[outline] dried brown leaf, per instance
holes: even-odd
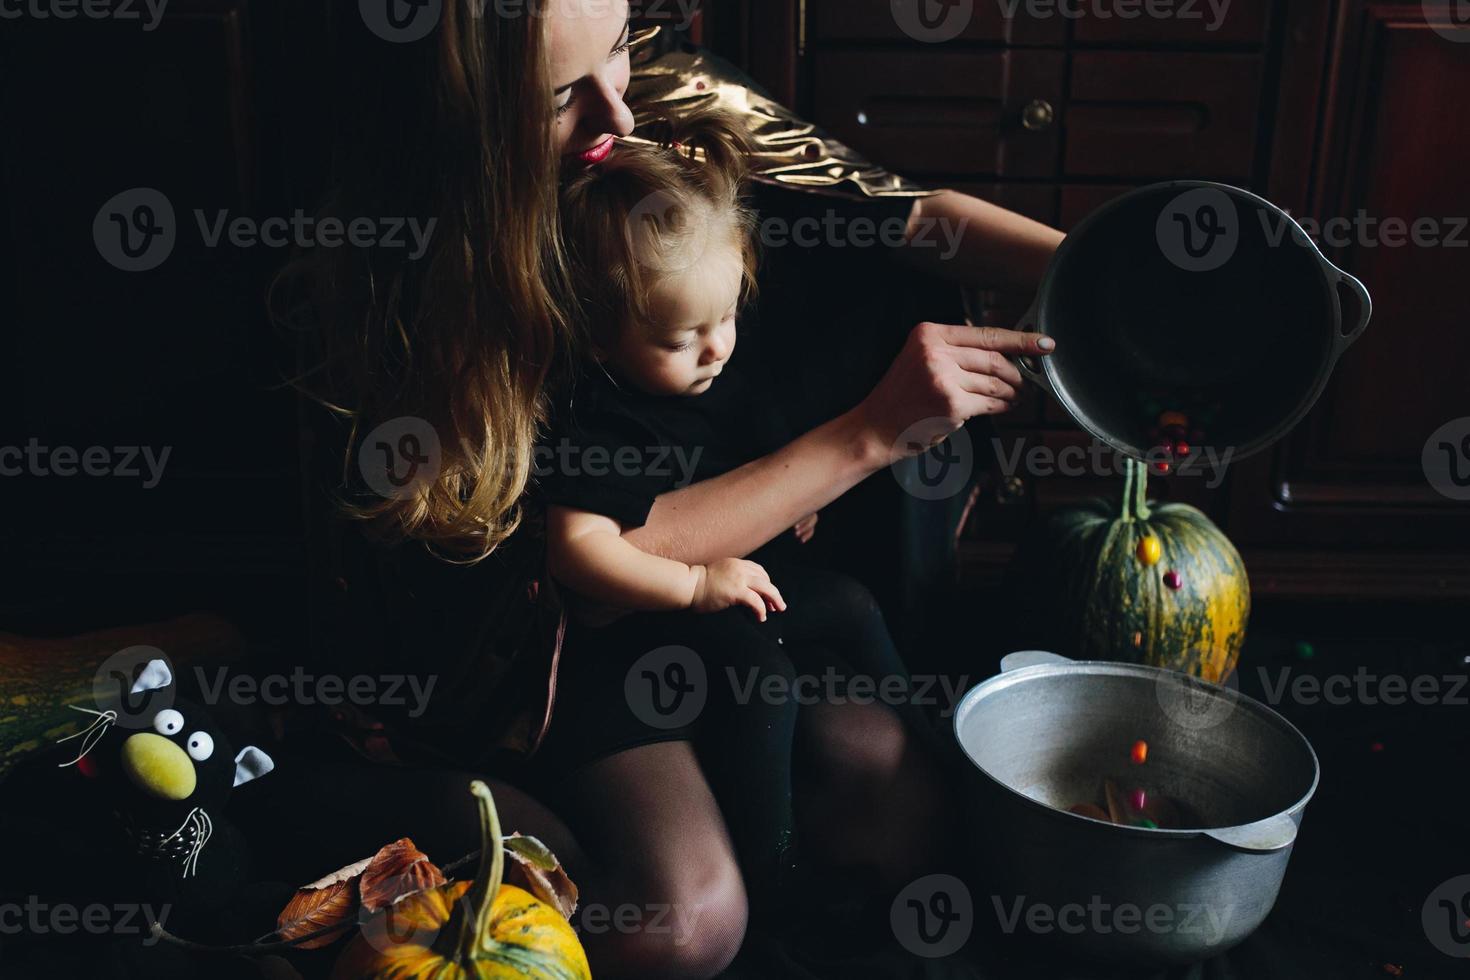
[[[359,893],[363,908],[369,912],[376,912],[391,905],[412,894],[438,887],[446,883],[446,879],[438,867],[406,837],[384,847],[373,857],[359,880]]]
[[[298,890],[278,917],[277,932],[282,940],[289,941],[353,919],[356,913],[358,901],[354,875],[346,879],[334,881],[324,887],[308,886]],[[349,931],[345,929],[300,943],[297,948],[305,950],[324,947],[334,942]]]
[[[505,882],[523,888],[570,919],[577,906],[579,894],[578,890],[550,849],[538,839],[516,833],[504,839],[507,858],[504,875]]]

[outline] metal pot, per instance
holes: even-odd
[[[1371,318],[1372,301],[1362,282],[1332,265],[1286,211],[1243,189],[1212,182],[1176,181],[1146,186],[1123,195],[1093,212],[1068,235],[1050,264],[1034,304],[1016,329],[1046,333],[1057,340],[1057,353],[1038,360],[1018,358],[1023,374],[1052,394],[1082,428],[1124,454],[1144,460],[1159,442],[1154,430],[1162,410],[1179,410],[1191,420],[1192,444],[1236,460],[1262,450],[1290,432],[1320,396],[1340,355],[1361,335]],[[1340,292],[1344,286],[1355,296],[1357,309],[1346,333]]]
[[[1178,672],[1139,665],[1071,661],[1055,654],[1027,651],[1003,659],[1001,674],[971,689],[959,703],[954,723],[957,742],[977,769],[967,788],[984,891],[1003,930],[1040,938],[1089,959],[1152,964],[1192,962],[1221,954],[1254,931],[1274,905],[1306,805],[1318,786],[1319,764],[1307,739],[1281,716],[1247,696]],[[1197,814],[1199,826],[1176,830],[1126,826],[1069,813],[1066,807],[1095,798],[1104,777],[1181,801]],[[1147,762],[1133,765],[1129,749],[1140,738],[1149,744]]]

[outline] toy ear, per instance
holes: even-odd
[[[275,768],[274,762],[265,752],[254,746],[246,746],[237,755],[235,759],[236,766],[233,787],[237,787],[267,774]]]
[[[159,690],[173,684],[173,676],[167,661],[160,659],[154,659],[147,664],[131,688],[130,694],[137,694],[145,692]]]

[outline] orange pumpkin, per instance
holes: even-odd
[[[482,845],[479,868],[473,881],[454,882],[407,897],[369,919],[335,964],[334,980],[543,980],[590,980],[590,967],[577,937],[564,915],[520,888],[502,883],[505,855],[499,819],[489,788],[477,780],[470,785],[480,808]]]

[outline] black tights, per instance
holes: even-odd
[[[923,726],[908,694],[908,676],[875,601],[865,587],[846,575],[758,552],[751,558],[763,563],[789,607],[761,623],[744,607],[708,615],[681,613],[634,614],[602,629],[571,628],[564,652],[563,685],[544,759],[554,769],[573,771],[585,762],[653,741],[690,738],[731,835],[755,909],[765,907],[791,862],[794,833],[792,760],[798,713],[804,704],[885,701],[915,725]],[[678,729],[663,727],[664,717]]]

